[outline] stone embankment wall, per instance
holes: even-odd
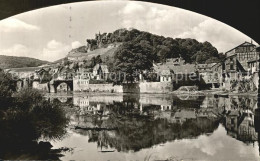
[[[34,81],[32,84],[32,87],[36,89],[49,92],[49,90],[48,83],[39,83],[38,81]]]
[[[110,84],[86,84],[88,83],[84,84],[78,84],[74,82],[73,81],[73,85],[74,91],[78,91],[95,92],[101,92],[118,93],[123,93],[123,86],[116,85]]]
[[[168,93],[172,91],[173,89],[171,82],[149,82],[133,83],[123,84],[123,87],[122,85],[104,84],[87,84],[89,83],[83,84],[79,84],[75,82],[75,84],[73,81],[73,85],[74,91],[78,91],[95,92],[101,92],[120,93]]]
[[[123,85],[123,92],[126,93],[140,93],[140,88],[139,83],[126,83],[124,84]]]
[[[139,85],[140,89],[140,93],[168,93],[172,91],[173,89],[172,83],[170,82],[141,82]]]
[[[143,82],[139,83],[125,84],[124,83],[123,88],[124,93],[168,93],[172,91],[173,89],[172,83],[170,82]]]

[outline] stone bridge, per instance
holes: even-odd
[[[68,79],[60,80],[57,79],[55,80],[56,79],[52,80],[48,83],[49,88],[49,92],[52,93],[57,93],[59,91],[73,91],[73,81],[72,79]]]

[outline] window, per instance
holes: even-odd
[[[230,65],[230,70],[234,70],[234,63],[233,58],[231,58]]]
[[[233,118],[231,118],[231,124],[234,124],[235,123],[235,119]]]
[[[230,66],[230,70],[234,70],[234,65],[232,63]]]

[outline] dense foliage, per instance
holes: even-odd
[[[80,53],[88,53],[88,51],[100,51],[98,49],[106,48],[110,45],[120,44],[119,46],[115,47],[115,51],[111,52],[107,52],[105,51],[101,53],[99,52],[95,53],[93,57],[89,60],[84,60],[84,64],[83,67],[88,68],[93,68],[96,64],[103,63],[108,65],[110,71],[118,71],[126,73],[129,79],[133,79],[133,74],[138,71],[150,70],[153,66],[153,62],[158,63],[164,63],[169,58],[173,58],[182,57],[186,63],[214,63],[219,62],[225,58],[224,53],[218,53],[217,49],[208,42],[198,42],[197,40],[188,38],[184,39],[178,38],[172,39],[174,38],[160,36],[146,32],[135,29],[119,29],[111,33],[107,33],[97,34],[95,39],[87,39],[87,46],[83,46],[72,50]]]
[[[145,44],[146,49],[150,49],[150,57],[147,58],[151,61],[160,62],[164,62],[168,58],[175,58],[180,56],[188,63],[205,63],[210,60],[219,61],[223,56],[219,55],[217,49],[210,44],[209,42],[205,42],[201,43],[194,39],[182,39],[178,38],[174,39],[173,38],[160,36],[145,32],[134,29],[130,30],[120,29],[112,33],[111,37],[112,41],[124,42],[122,45],[120,50],[129,48],[129,43],[132,43],[134,48],[132,51],[136,50],[135,54],[137,54],[141,51],[137,50],[138,46],[141,42]],[[146,54],[145,52],[141,54]],[[119,52],[121,51],[116,51]]]
[[[118,71],[123,72],[127,74],[127,80],[132,80],[137,77],[136,73],[140,73],[140,71],[150,70],[153,66],[153,62],[162,63],[166,62],[166,59],[173,58],[182,57],[186,63],[211,63],[218,62],[224,58],[224,54],[219,54],[216,48],[214,47],[208,42],[201,43],[194,39],[181,39],[177,38],[175,39],[156,35],[146,32],[141,31],[134,29],[128,30],[124,29],[120,29],[109,34],[109,40],[104,43],[113,43],[118,42],[122,43],[117,49],[112,57],[113,58],[106,58],[102,61],[109,66],[110,71]],[[93,60],[90,61],[93,62]]]
[[[115,54],[115,70],[127,73],[131,81],[134,74],[138,73],[143,70],[150,69],[153,65],[153,57],[155,57],[156,56],[152,54],[152,47],[150,46],[148,41],[143,40],[137,43],[133,42],[128,42],[119,47]]]
[[[59,139],[63,137],[66,133],[66,127],[68,123],[68,120],[63,109],[58,104],[52,103],[44,98],[40,91],[31,88],[23,89],[19,92],[15,92],[15,83],[10,76],[2,71],[0,71],[0,140],[0,158],[3,159],[38,159],[50,159],[48,158],[56,159],[58,158],[56,152],[52,152],[50,143],[46,142],[42,142],[38,143],[37,141],[39,138],[50,139]],[[24,156],[22,155],[27,154]]]
[[[11,98],[13,91],[15,91],[16,86],[14,81],[13,80],[11,75],[9,74],[4,73],[4,72],[1,68],[0,71],[0,109],[2,108],[6,108],[11,102],[12,98]]]

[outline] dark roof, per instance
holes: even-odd
[[[159,73],[164,72],[170,70],[172,70],[175,74],[177,73],[181,73],[185,74],[194,73],[195,71],[195,64],[188,64],[177,66],[164,64],[162,65],[154,65],[154,70],[157,72],[161,72]]]
[[[220,61],[219,63],[216,63],[210,67],[212,68],[217,65],[221,65]]]
[[[197,64],[196,67],[199,68],[211,68],[218,63],[210,63],[208,64]]]
[[[230,57],[235,56],[238,54],[236,53],[232,55],[230,55],[226,57],[225,57],[224,61],[225,60]]]

